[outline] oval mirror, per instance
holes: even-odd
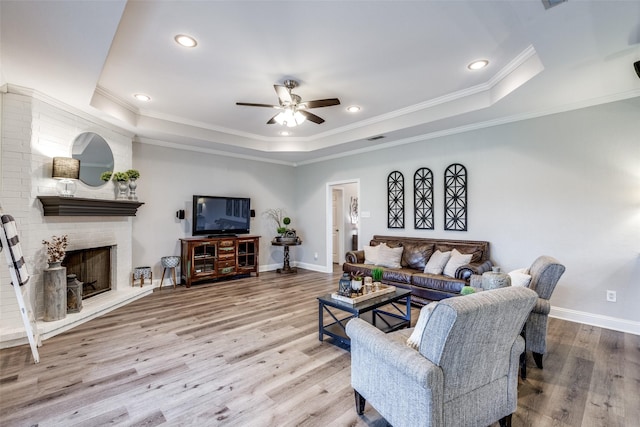
[[[114,165],[114,160],[112,152],[107,142],[98,134],[91,132],[86,132],[77,136],[74,141],[72,149],[72,158],[80,160],[80,180],[87,185],[95,187],[105,184],[101,179],[101,174],[107,171],[113,171]]]

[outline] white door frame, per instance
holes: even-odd
[[[340,263],[341,259],[341,252],[344,252],[344,210],[344,189],[339,184],[331,187],[332,192],[332,263]],[[337,231],[337,239],[333,239],[333,233]],[[333,201],[333,195],[336,194],[337,200]],[[333,247],[336,240],[338,244],[337,248]],[[335,219],[335,223],[334,220],[334,208],[336,214]],[[334,252],[337,258],[337,262],[334,258]],[[334,204],[339,206],[333,206]]]
[[[360,180],[356,178],[357,179],[352,179],[328,182],[326,183],[325,210],[325,214],[326,222],[325,226],[326,246],[326,258],[325,272],[329,273],[333,271],[332,246],[332,192],[332,188],[335,186],[347,184],[357,184],[357,196],[359,201],[361,201],[360,194]],[[358,212],[358,217],[360,214],[360,209]]]

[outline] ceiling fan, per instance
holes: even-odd
[[[279,105],[274,105],[254,103],[237,102],[236,105],[247,106],[272,108],[282,110],[268,121],[267,124],[274,124],[276,123],[290,127],[296,126],[302,123],[306,120],[319,124],[323,123],[325,120],[318,116],[308,111],[308,109],[339,105],[340,101],[336,98],[325,99],[302,102],[302,98],[298,95],[291,92],[294,88],[298,86],[298,82],[291,80],[285,80],[283,85],[273,85],[279,100]]]

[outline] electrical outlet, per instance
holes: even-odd
[[[617,298],[616,291],[611,290],[607,290],[606,295],[606,300],[609,302],[616,302]]]

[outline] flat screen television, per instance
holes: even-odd
[[[247,234],[250,232],[250,198],[234,197],[215,196],[193,195],[192,233],[194,236],[199,235],[224,235]]]

